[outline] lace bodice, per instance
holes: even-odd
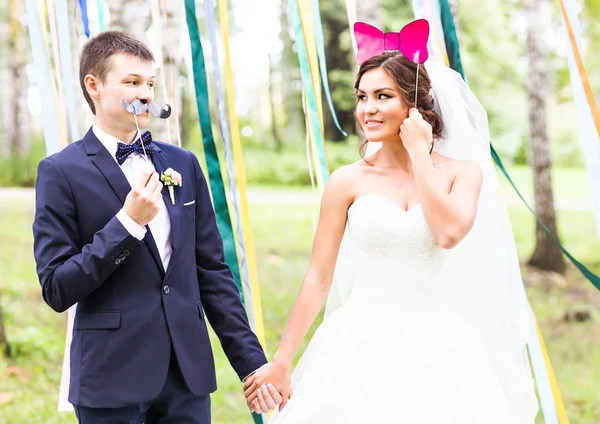
[[[390,200],[376,193],[372,193],[358,197],[348,212],[348,218],[350,261],[348,276],[352,277],[355,295],[371,299],[380,304],[412,303],[417,301],[432,300],[436,291],[435,278],[439,269],[443,250],[431,234],[419,204],[406,212]]]

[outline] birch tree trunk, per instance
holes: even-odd
[[[541,11],[540,0],[524,0],[523,4],[527,26],[527,43],[528,71],[525,83],[528,98],[529,120],[528,161],[533,171],[535,202],[535,209],[536,213],[554,235],[558,238],[552,186],[550,153],[546,119],[546,101],[548,90],[547,54],[543,39],[544,30],[540,16]],[[538,223],[536,229],[536,245],[532,256],[527,263],[544,270],[562,273],[565,269],[565,263],[561,250]]]

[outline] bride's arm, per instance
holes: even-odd
[[[445,189],[447,175],[434,167],[429,152],[429,145],[431,141],[431,127],[415,109],[411,109],[409,117],[403,123],[400,134],[404,145],[410,156],[417,189],[423,213],[431,232],[439,244],[446,249],[450,249],[457,245],[469,232],[474,222],[477,210],[477,205],[482,183],[482,170],[479,164],[475,162],[463,162],[453,181],[449,193]]]
[[[249,406],[257,396],[256,389],[267,383],[272,383],[280,392],[284,398],[282,408],[289,398],[289,377],[293,359],[300,345],[324,304],[331,286],[339,248],[345,229],[347,217],[347,211],[353,199],[352,190],[353,179],[352,175],[353,171],[347,166],[332,173],[323,195],[321,204],[319,221],[315,235],[310,263],[291,313],[281,342],[271,364],[267,364],[247,379],[244,386]]]

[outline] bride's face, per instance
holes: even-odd
[[[357,92],[357,100],[356,115],[367,139],[371,141],[383,141],[393,139],[399,139],[399,132],[401,124],[408,115],[408,109],[395,82],[383,68],[376,68],[365,73],[361,78]]]

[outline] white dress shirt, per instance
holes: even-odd
[[[166,272],[172,254],[170,218],[166,205],[162,202],[159,212],[152,221],[148,224],[157,247],[163,266]],[[154,170],[154,166],[151,161],[147,162],[143,156],[134,151],[127,158],[123,164],[119,166],[131,186],[135,183],[139,174],[149,166]],[[146,232],[146,228],[139,225],[121,209],[116,216],[129,233],[141,241],[145,236]],[[116,158],[117,143],[121,141],[101,130],[95,123],[92,128],[95,135],[109,152],[118,165]]]

